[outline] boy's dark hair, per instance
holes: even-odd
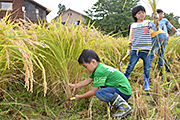
[[[78,64],[83,64],[83,62],[88,63],[90,63],[92,59],[94,59],[98,62],[100,62],[100,60],[96,52],[92,50],[86,49],[84,49],[79,57],[78,62],[80,63]]]
[[[131,22],[128,26],[128,35],[130,32],[131,24],[132,24]]]
[[[138,6],[133,7],[131,13],[132,16],[135,22],[137,22],[137,18],[134,16],[138,13],[136,12],[142,11],[146,12],[145,8],[141,5],[136,5]]]
[[[157,9],[156,11],[158,14],[164,11],[161,9]]]

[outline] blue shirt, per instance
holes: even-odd
[[[166,34],[167,37],[168,35],[168,31],[167,27],[170,29],[172,29],[173,26],[166,18],[162,18],[159,22],[159,28],[163,30]]]

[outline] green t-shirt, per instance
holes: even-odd
[[[96,69],[89,77],[90,78],[94,79],[93,82],[93,87],[115,87],[122,93],[126,95],[131,95],[132,93],[131,87],[128,80],[123,73],[122,73],[116,69],[112,67],[106,65],[99,62],[99,63]]]

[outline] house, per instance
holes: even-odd
[[[62,24],[65,24],[67,20],[67,24],[71,24],[75,23],[77,26],[80,22],[81,20],[81,23],[85,22],[85,18],[86,16],[69,8],[69,9],[64,12],[59,16],[58,16],[55,18],[54,19],[55,22],[59,21],[60,23],[60,20]]]
[[[38,19],[44,21],[46,21],[46,17],[51,11],[47,8],[32,0],[0,0],[0,19],[4,17],[5,16],[7,11],[9,11],[11,14],[11,19],[13,20],[21,18],[22,19],[27,20],[27,18],[31,20],[34,23],[38,23]]]

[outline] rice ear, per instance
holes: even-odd
[[[152,0],[148,0],[150,5],[151,5],[151,6],[153,13],[154,23],[157,30],[159,29],[159,20],[158,15],[156,11],[156,7],[157,3],[158,0],[154,0],[150,1]]]

